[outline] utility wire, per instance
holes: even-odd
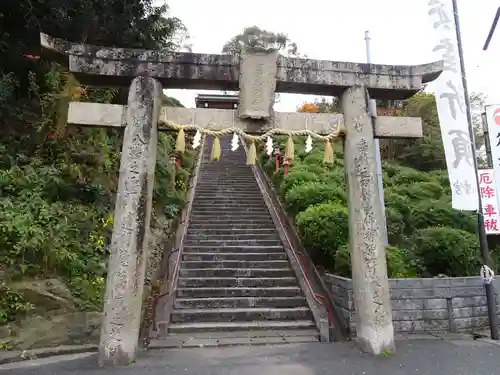
[[[488,49],[489,45],[498,23],[500,16],[500,6],[497,10],[496,14],[489,32],[487,38],[483,47],[483,51],[485,51]]]

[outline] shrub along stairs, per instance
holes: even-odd
[[[262,196],[250,166],[246,166],[246,153],[241,145],[235,152],[231,151],[231,139],[221,138],[221,161],[210,161],[212,140],[205,142],[187,233],[183,245],[175,298],[169,321],[157,322],[157,337],[151,344],[155,346],[199,346],[276,343],[318,341],[319,335],[312,313],[291,267],[277,231]]]

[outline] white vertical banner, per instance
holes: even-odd
[[[496,182],[497,173],[492,169],[481,169],[479,172],[480,193],[482,198],[482,204],[484,227],[486,234],[492,235],[496,235],[500,234],[500,218],[497,186],[500,186]]]
[[[443,60],[444,66],[443,72],[435,82],[435,92],[437,108],[448,173],[452,192],[452,208],[460,210],[478,211],[477,183],[471,141],[469,132],[464,91],[462,80],[462,71],[460,66],[452,0],[424,0],[427,2],[429,19],[435,34],[436,43],[433,49],[436,60]]]

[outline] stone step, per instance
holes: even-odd
[[[245,206],[234,206],[212,205],[205,205],[207,206],[199,205],[193,205],[192,210],[192,214],[199,213],[205,213],[210,214],[217,213],[218,215],[222,215],[245,214],[259,214],[268,215],[269,211],[265,205],[247,205]]]
[[[230,214],[228,213],[219,213],[215,212],[211,214],[207,213],[201,213],[193,212],[191,216],[191,221],[196,219],[201,220],[212,220],[215,218],[222,220],[232,221],[233,220],[243,220],[260,221],[258,220],[267,221],[272,221],[270,214],[268,212],[260,214],[256,213],[236,212]]]
[[[201,219],[198,215],[197,219],[190,218],[190,223],[201,223],[207,227],[211,226],[220,227],[221,225],[228,228],[232,227],[236,228],[241,225],[264,224],[268,225],[271,224],[271,227],[276,228],[272,219],[269,214],[267,218],[261,219],[256,219],[244,217],[235,217],[224,219],[220,218],[216,221],[213,220],[213,216],[209,215],[205,215]]]
[[[180,277],[186,278],[195,277],[215,277],[224,278],[229,277],[248,278],[273,277],[271,278],[293,277],[294,274],[290,268],[273,269],[267,268],[258,269],[252,268],[200,268],[196,269],[180,269]]]
[[[215,200],[230,199],[236,201],[249,201],[258,199],[263,200],[262,194],[259,192],[250,191],[248,192],[232,192],[228,191],[214,192],[215,191],[207,192],[200,192],[199,193],[197,189],[195,193],[195,198],[202,198],[208,200]]]
[[[151,340],[148,346],[151,349],[184,348],[207,347],[218,347],[242,345],[248,346],[263,345],[283,344],[315,342],[319,342],[319,332],[315,329],[285,329],[280,331],[276,330],[246,331],[218,332],[196,332],[196,336],[191,333],[170,333],[167,337]]]
[[[248,196],[261,196],[261,194],[257,187],[249,186],[244,187],[243,184],[241,187],[231,186],[222,186],[214,185],[205,187],[197,185],[195,193],[201,196],[210,195],[224,194],[228,194],[232,196],[235,195],[239,195],[243,197]]]
[[[285,286],[294,286],[298,283],[295,277],[291,277],[275,278],[271,277],[267,278],[261,277],[262,278],[229,277],[192,277],[188,278],[180,277],[178,280],[179,287],[260,287]]]
[[[301,295],[301,289],[297,286],[290,286],[280,287],[273,286],[269,287],[205,287],[183,288],[177,289],[177,298],[204,298],[231,297],[235,298],[242,297],[258,297],[262,298],[267,297],[293,297]]]
[[[202,164],[200,169],[202,173],[208,173],[208,176],[210,176],[210,173],[217,174],[225,174],[231,176],[253,176],[251,168],[245,168],[247,167],[244,162],[242,168],[238,166],[231,165],[226,167],[221,167],[221,164],[216,165]]]
[[[268,246],[248,245],[244,245],[220,246],[216,244],[212,245],[201,245],[195,244],[191,245],[186,243],[183,247],[184,252],[191,253],[213,253],[217,254],[234,253],[246,254],[247,253],[261,253],[265,254],[270,253],[284,252],[283,246],[279,245]]]
[[[237,172],[242,173],[251,173],[252,171],[246,168],[245,162],[230,160],[232,159],[226,159],[226,162],[224,163],[211,162],[207,160],[203,162],[200,168],[200,172],[208,174],[209,179],[213,177],[210,177],[212,173],[224,173],[222,172],[235,173]]]
[[[250,205],[259,204],[264,204],[263,196],[248,197],[243,200],[239,201],[233,199],[228,197],[212,198],[208,197],[208,198],[201,196],[197,196],[195,193],[195,197],[193,201],[193,205],[199,204],[214,205],[243,205],[252,204]]]
[[[262,337],[289,336],[289,337],[296,336],[318,336],[319,340],[319,333],[316,328],[307,328],[307,324],[305,322],[298,325],[289,325],[290,321],[281,321],[279,326],[277,326],[274,321],[262,321],[261,323],[269,328],[264,330],[233,331],[230,330],[226,331],[215,331],[197,332],[196,337],[201,339],[204,338],[222,338],[245,337],[253,338]],[[185,335],[182,333],[171,333],[171,337],[181,337]],[[243,322],[240,324],[247,326],[247,322]],[[271,329],[276,325],[277,329]],[[223,324],[228,325],[225,321]],[[237,322],[233,325],[239,324]],[[296,328],[292,327],[299,326]]]
[[[280,260],[274,261],[265,259],[267,260],[261,261],[245,261],[247,260],[233,261],[222,260],[216,261],[181,261],[180,267],[183,269],[194,269],[201,268],[205,269],[226,268],[254,268],[261,269],[265,268],[272,269],[288,269],[290,266],[288,261],[284,260]]]
[[[228,221],[216,221],[218,222],[210,221],[206,222],[202,221],[194,221],[190,220],[189,225],[189,229],[195,230],[200,229],[211,230],[209,229],[217,230],[222,228],[227,229],[271,229],[276,230],[273,220],[267,221],[254,221],[250,220]]]
[[[292,330],[285,335],[279,335],[280,331],[253,331],[254,334],[270,332],[268,336],[258,336],[250,337],[246,331],[224,332],[196,332],[196,336],[187,333],[181,334],[171,334],[164,338],[156,339],[150,341],[148,347],[150,349],[192,348],[201,348],[199,347],[209,348],[244,345],[246,346],[286,344],[295,344],[313,342],[319,342],[319,335],[318,331],[313,329],[305,330]],[[211,337],[198,337],[202,334],[213,336]],[[305,334],[297,335],[293,332],[303,332]],[[233,337],[223,337],[224,333],[226,335],[231,334]]]
[[[161,326],[168,326],[168,332],[174,334],[182,333],[205,332],[228,332],[243,331],[247,332],[252,331],[266,331],[301,330],[301,329],[308,330],[315,328],[315,323],[311,320],[279,321],[268,320],[270,321],[255,321],[251,322],[247,321],[243,322],[197,322],[177,324],[170,324],[162,322],[158,323],[161,333]]]
[[[200,322],[222,322],[227,321],[234,322],[266,320],[303,320],[312,319],[312,314],[308,307],[300,306],[302,307],[284,308],[267,308],[269,307],[241,308],[189,309],[173,310],[171,317],[171,323]]]
[[[263,200],[262,201],[248,202],[245,201],[241,202],[228,201],[225,203],[220,204],[218,203],[193,202],[193,210],[209,211],[234,210],[248,211],[261,210],[268,212],[267,206],[265,204]]]
[[[241,170],[239,166],[234,167],[233,165],[229,166],[225,168],[221,168],[219,164],[219,168],[212,168],[207,166],[203,166],[200,170],[200,174],[198,175],[209,178],[220,177],[224,177],[229,180],[233,178],[238,178],[255,180],[253,173],[251,169],[247,169]]]
[[[210,188],[215,186],[240,187],[256,187],[258,186],[255,179],[253,175],[251,176],[239,177],[220,174],[212,174],[206,175],[200,174],[199,177],[200,178],[197,186],[201,186]],[[217,183],[213,185],[213,181],[217,181]]]
[[[247,261],[270,261],[287,260],[287,255],[284,250],[280,252],[276,252],[264,253],[266,252],[254,253],[249,252],[243,253],[238,252],[228,253],[220,253],[212,252],[208,253],[200,252],[189,252],[184,249],[182,256],[182,261],[208,261],[213,262],[224,261],[232,261],[236,262]]]
[[[243,234],[256,235],[273,234],[277,232],[275,228],[230,228],[226,227],[212,228],[193,228],[189,226],[187,231],[187,235],[204,235],[208,234],[221,235],[238,235]]]
[[[191,213],[192,217],[201,217],[205,216],[208,217],[231,218],[247,219],[248,218],[255,219],[253,218],[262,219],[270,219],[271,217],[269,211],[265,208],[260,207],[255,209],[250,209],[226,208],[217,210],[212,208],[204,210],[194,206]]]
[[[276,246],[281,246],[282,244],[281,239],[272,239],[258,238],[239,240],[241,239],[230,239],[220,240],[188,238],[184,242],[185,246],[199,246],[219,248],[222,247],[236,247],[259,246],[269,247]]]
[[[233,193],[238,193],[246,195],[248,193],[256,194],[259,193],[260,195],[260,191],[257,185],[253,186],[253,184],[245,183],[247,184],[235,185],[231,184],[223,185],[219,184],[216,180],[212,180],[211,184],[201,185],[200,184],[196,185],[196,193],[200,194],[207,193],[218,193],[222,192],[230,194]]]
[[[200,186],[199,183],[196,187],[196,194],[204,195],[204,193],[211,194],[217,193],[246,195],[249,194],[249,195],[254,194],[254,195],[261,194],[257,186],[253,186],[249,184],[235,185],[236,186],[228,185],[218,185],[216,181],[212,181],[212,185]]]
[[[176,298],[174,305],[174,309],[197,309],[220,308],[232,308],[263,307],[290,308],[307,306],[305,298],[299,295],[292,297],[244,297],[236,298],[232,297],[214,298]]]
[[[220,234],[205,232],[192,232],[187,234],[187,238],[186,239],[198,241],[208,241],[206,240],[215,241],[222,241],[245,240],[259,240],[257,241],[266,240],[280,240],[279,236],[276,232],[264,233],[255,234],[242,232],[235,234]]]
[[[237,205],[243,204],[254,205],[260,205],[265,203],[264,199],[262,195],[252,194],[253,195],[240,194],[236,195],[229,192],[207,195],[195,195],[193,202],[193,205],[204,203],[207,204],[213,204],[222,205],[235,203]]]
[[[258,190],[258,186],[254,177],[252,176],[248,178],[240,177],[233,177],[221,175],[218,176],[216,175],[207,176],[199,175],[197,187],[209,188],[208,189],[216,187],[224,187],[231,188],[235,187],[242,188],[252,188]]]

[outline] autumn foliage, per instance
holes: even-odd
[[[318,107],[315,104],[311,103],[304,103],[302,106],[297,109],[297,112],[316,113],[320,112],[319,111]]]

